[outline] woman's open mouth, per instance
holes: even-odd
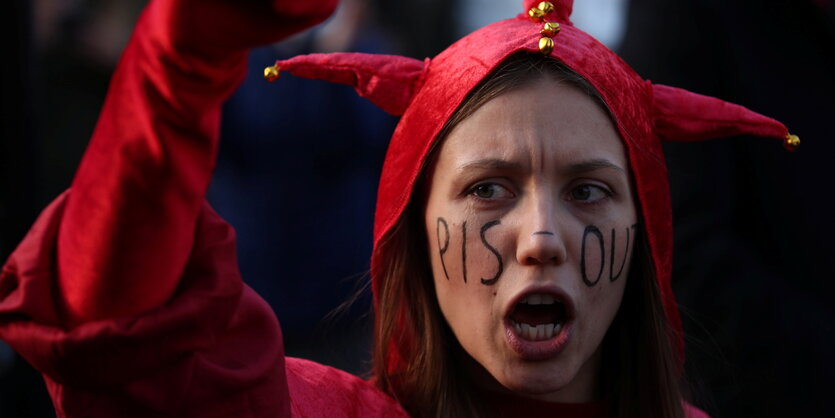
[[[526,297],[517,304],[509,316],[510,323],[515,329],[517,334],[522,338],[529,341],[541,341],[551,339],[559,333],[566,319],[566,309],[562,301],[556,299],[553,295],[537,293]]]
[[[549,292],[532,292],[526,294],[514,304],[506,318],[506,334],[508,342],[512,349],[525,359],[530,360],[540,360],[552,357],[559,353],[569,338],[571,320],[573,313],[570,301],[566,296]]]

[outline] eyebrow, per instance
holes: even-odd
[[[625,169],[614,163],[606,159],[593,159],[572,164],[565,168],[564,172],[571,175],[581,174],[602,169],[612,169],[617,170],[623,173],[626,173]]]

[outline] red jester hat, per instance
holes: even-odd
[[[423,61],[398,56],[351,53],[311,54],[280,61],[265,69],[265,77],[271,81],[277,79],[280,71],[288,71],[296,76],[348,84],[388,113],[402,116],[389,145],[379,187],[375,218],[374,247],[371,266],[376,302],[379,286],[377,275],[383,258],[379,246],[404,212],[428,155],[442,127],[474,88],[509,56],[522,51],[545,54],[563,63],[593,85],[607,104],[626,150],[653,263],[667,317],[674,331],[674,343],[683,362],[683,345],[680,318],[670,284],[672,257],[672,220],[669,188],[661,141],[696,141],[744,134],[781,139],[791,151],[799,145],[799,138],[790,134],[782,123],[731,103],[644,80],[617,55],[588,34],[574,27],[570,19],[572,0],[559,0],[554,3],[525,0],[525,13],[487,26],[459,40],[437,56]],[[410,353],[407,345],[417,337],[404,329],[395,341],[394,353]],[[395,354],[387,360],[389,372],[400,370],[406,360]]]

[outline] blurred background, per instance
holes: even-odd
[[[645,78],[730,100],[782,121],[804,141],[799,151],[788,154],[775,140],[733,138],[698,144],[669,144],[666,148],[671,175],[676,234],[673,286],[678,297],[688,338],[686,373],[692,385],[693,402],[715,417],[826,416],[829,384],[835,376],[834,276],[835,200],[831,197],[835,140],[829,121],[835,113],[835,6],[833,0],[575,0],[574,23],[620,53]],[[350,87],[283,76],[279,83],[263,83],[261,69],[275,60],[308,52],[356,51],[430,57],[472,29],[522,12],[519,0],[479,0],[391,2],[380,0],[344,0],[336,14],[322,25],[279,44],[261,47],[250,52],[250,75],[224,107],[220,158],[208,199],[237,230],[240,267],[246,282],[271,303],[281,321],[288,355],[308,358],[361,375],[368,370],[370,296],[363,289],[367,276],[376,185],[386,144],[397,121],[355,94]],[[8,0],[1,20],[13,36],[3,39],[2,112],[0,151],[0,259],[6,260],[42,208],[68,185],[94,127],[113,70],[145,0]],[[41,377],[0,341],[0,417],[54,417]],[[356,294],[356,301],[349,308],[336,309]]]

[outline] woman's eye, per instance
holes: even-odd
[[[612,195],[609,191],[599,186],[585,184],[574,188],[570,192],[570,199],[575,201],[588,202],[596,202]]]
[[[493,183],[483,183],[475,186],[470,190],[470,194],[481,199],[499,199],[512,197],[512,193],[503,186]]]

